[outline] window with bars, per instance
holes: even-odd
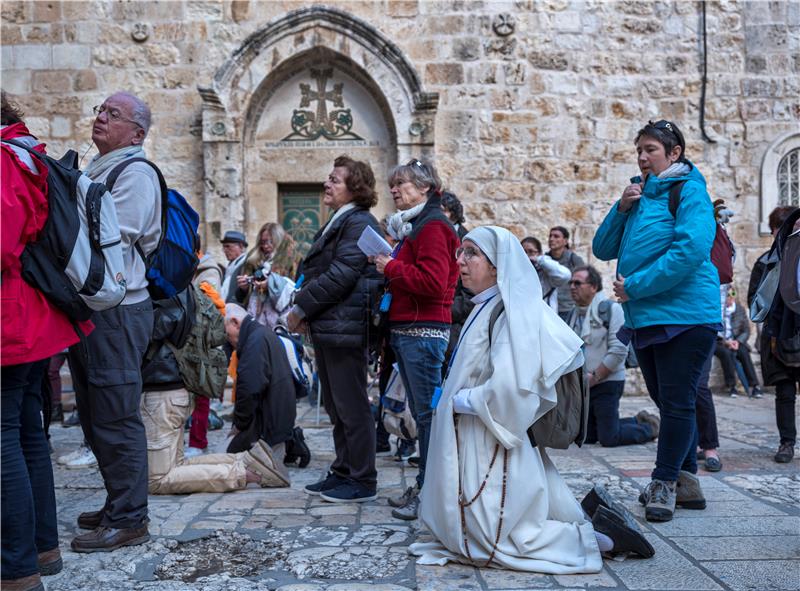
[[[760,215],[759,232],[765,236],[770,234],[768,219],[769,215],[777,206],[800,206],[800,133],[794,129],[777,137],[765,150],[761,166],[760,201]]]
[[[782,158],[778,166],[778,197],[780,205],[785,206],[800,206],[800,148],[794,148]]]

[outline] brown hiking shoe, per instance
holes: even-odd
[[[790,443],[781,443],[774,457],[774,461],[778,463],[787,463],[791,462],[794,456],[794,445]]]
[[[88,533],[77,536],[71,541],[71,549],[75,552],[89,553],[94,552],[109,552],[124,546],[138,545],[147,542],[150,538],[147,525],[142,525],[138,527],[117,529],[101,526]]]
[[[647,521],[656,522],[670,521],[673,517],[676,503],[676,482],[671,482],[653,479],[648,485],[643,492],[645,503],[645,517]]]
[[[4,579],[0,581],[0,587],[4,591],[45,591],[45,588],[38,573],[26,577],[15,579]]]
[[[54,548],[54,549],[44,552],[38,554],[37,560],[39,572],[41,576],[50,576],[59,573],[63,568],[63,563],[59,548]]]
[[[641,410],[635,417],[636,423],[650,425],[652,433],[652,439],[656,439],[658,437],[660,429],[660,418],[657,416],[645,410]]]

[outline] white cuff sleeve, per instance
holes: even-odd
[[[477,414],[471,404],[469,399],[470,391],[468,390],[461,390],[453,397],[453,407],[455,412],[461,414],[469,414],[473,415]]]

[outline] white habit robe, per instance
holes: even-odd
[[[493,344],[490,350],[488,328],[492,309],[501,301],[497,295],[486,306],[476,305],[466,323],[462,339],[433,417],[425,481],[421,494],[420,521],[434,535],[435,541],[413,543],[409,549],[421,565],[443,565],[450,561],[485,567],[494,547],[500,518],[504,467],[504,448],[507,452],[507,474],[502,526],[490,566],[551,574],[595,573],[602,569],[602,560],[592,526],[544,450],[532,447],[525,431],[543,412],[552,408],[555,400],[554,387],[535,394],[519,389],[513,365],[507,315],[502,314],[493,328]],[[469,402],[478,415],[454,414],[452,398],[462,389],[470,389]],[[469,502],[477,493],[489,472],[483,491],[474,503],[464,509],[466,535],[463,531],[459,503],[459,474],[462,482],[464,499]],[[489,467],[496,444],[500,449],[490,472]]]

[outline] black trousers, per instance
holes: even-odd
[[[783,380],[775,382],[776,394],[776,399],[775,403],[776,413],[776,420],[780,438],[780,443],[789,443],[793,445],[796,443],[796,433],[795,404],[797,393],[797,383],[793,380]]]
[[[139,409],[142,390],[141,364],[152,334],[153,322],[152,304],[149,299],[143,302],[94,313],[92,317],[96,329],[86,338],[85,347],[80,343],[70,349],[69,357],[76,395],[76,402],[85,439],[96,457],[107,492],[101,525],[116,528],[139,527],[147,519],[147,440]]]
[[[719,448],[719,442],[715,408],[712,393],[709,386],[709,379],[713,356],[712,350],[710,351],[704,366],[703,366],[697,388],[696,407],[696,417],[699,439],[699,448],[703,450],[710,450]]]
[[[367,394],[367,351],[363,348],[342,348],[320,347],[315,343],[315,358],[323,396],[322,401],[333,425],[333,436],[336,456],[330,470],[341,477],[351,479],[373,490],[377,484],[377,472],[375,467],[376,447],[376,428]]]
[[[748,384],[751,388],[759,384],[755,370],[748,348],[742,345],[735,351],[727,348],[721,341],[717,341],[715,354],[720,361],[724,376],[726,388],[732,388],[736,386],[737,379],[736,364],[737,359],[742,365]]]

